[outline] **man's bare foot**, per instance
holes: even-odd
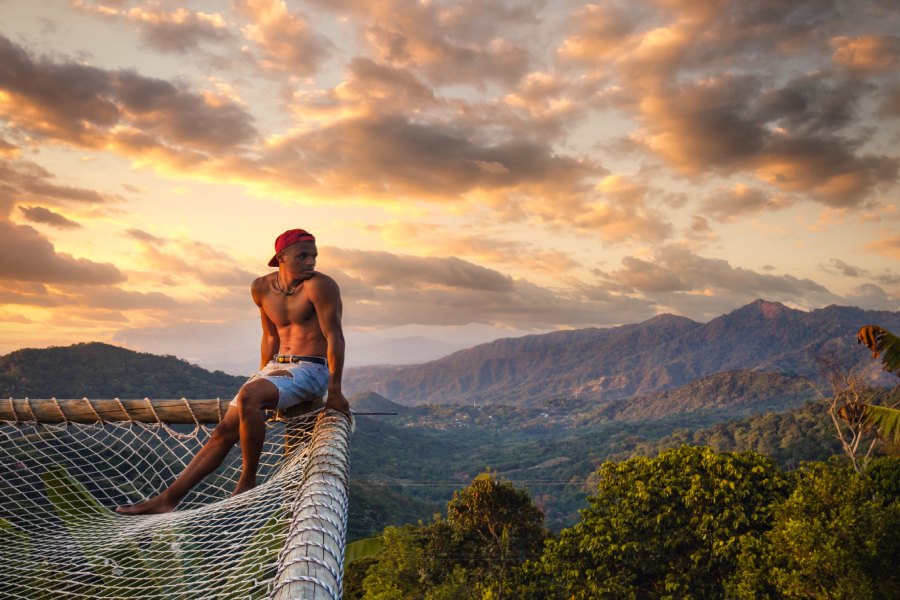
[[[131,506],[120,506],[116,508],[116,512],[121,514],[128,515],[161,514],[170,512],[174,510],[176,506],[157,497]]]
[[[244,484],[239,481],[234,490],[232,496],[236,496],[242,493],[254,488],[256,484]]]

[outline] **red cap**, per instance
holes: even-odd
[[[277,237],[275,241],[275,249],[276,253],[267,265],[273,267],[277,267],[278,263],[277,254],[289,246],[302,242],[315,242],[315,237],[308,232],[302,229],[292,229],[286,231]]]

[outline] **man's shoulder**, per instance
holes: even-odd
[[[251,284],[251,291],[254,296],[262,294],[271,289],[271,283],[272,279],[276,273],[270,273],[256,278]]]
[[[328,275],[319,271],[315,271],[314,276],[310,278],[309,283],[313,283],[315,285],[336,285],[336,281]]]
[[[313,277],[312,277],[304,283],[305,288],[311,292],[326,293],[339,293],[339,289],[337,283],[333,278],[326,274],[316,271]]]

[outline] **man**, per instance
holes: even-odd
[[[341,322],[342,304],[338,286],[332,278],[315,271],[317,252],[314,236],[301,228],[284,231],[275,241],[275,254],[268,266],[278,267],[278,271],[256,279],[251,286],[251,295],[260,311],[262,326],[261,357],[260,370],[242,386],[208,441],[171,485],[157,496],[132,506],[117,507],[117,512],[128,515],[165,513],[173,510],[190,489],[220,465],[233,445],[239,441],[242,453],[242,473],[234,491],[235,496],[255,486],[257,470],[266,432],[264,410],[282,410],[301,403],[313,403],[327,392],[326,408],[337,410],[351,419],[349,405],[340,388],[344,359],[344,341]]]

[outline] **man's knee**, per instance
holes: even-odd
[[[278,399],[278,391],[274,384],[264,380],[254,380],[241,387],[236,399],[236,405],[239,412],[242,416],[252,412],[258,413],[267,410],[271,410],[276,407]]]

